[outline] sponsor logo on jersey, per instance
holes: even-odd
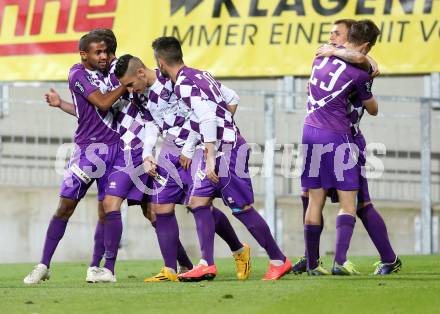
[[[76,81],[75,83],[75,87],[76,87],[81,91],[79,92],[84,93],[84,91],[85,91],[83,86],[82,85],[79,81]]]

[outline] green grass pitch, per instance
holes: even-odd
[[[217,259],[218,275],[213,282],[187,283],[143,283],[143,277],[156,274],[161,265],[161,261],[120,261],[117,265],[117,274],[118,282],[114,284],[87,284],[85,280],[86,262],[68,263],[55,263],[51,266],[53,278],[39,285],[28,287],[22,283],[23,278],[33,267],[29,264],[0,264],[0,313],[107,313],[183,313],[187,314],[208,313],[265,313],[348,313],[352,314],[363,313],[440,313],[440,256],[402,256],[403,268],[400,273],[384,277],[367,275],[373,271],[372,264],[377,260],[372,257],[357,257],[351,259],[365,275],[349,277],[315,277],[288,275],[278,282],[264,282],[260,280],[267,268],[267,258],[254,258],[252,262],[252,274],[248,281],[240,282],[235,279],[233,259]],[[324,258],[324,266],[330,266],[331,258]]]

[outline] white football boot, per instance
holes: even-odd
[[[46,265],[42,264],[37,264],[34,268],[23,280],[24,284],[28,284],[29,285],[33,284],[37,284],[50,278],[50,272]]]
[[[93,282],[109,282],[113,283],[117,281],[116,278],[110,270],[104,267],[100,267],[98,272],[96,272],[94,279],[96,280]]]
[[[86,278],[86,282],[90,283],[94,283],[98,282],[98,275],[101,271],[102,270],[98,267],[94,266],[92,267],[88,267],[87,272]]]

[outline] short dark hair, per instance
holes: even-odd
[[[126,54],[118,58],[117,63],[116,63],[114,72],[117,78],[119,79],[123,77],[126,73],[128,69],[129,63],[133,56],[129,54]]]
[[[164,36],[165,37],[160,37],[153,41],[152,46],[156,54],[165,60],[165,62],[171,65],[183,63],[183,55],[181,45],[178,39],[174,37],[168,36],[170,37]]]
[[[380,30],[375,24],[374,22],[368,19],[364,19],[366,20],[361,20],[354,23],[351,27],[348,37],[348,42],[358,45],[368,42],[370,47],[374,46],[376,42],[377,38],[380,34]]]
[[[333,23],[334,25],[343,24],[347,27],[348,30],[350,30],[351,26],[357,21],[353,19],[339,19],[337,20]]]
[[[98,28],[90,31],[91,34],[95,34],[99,36],[103,39],[107,46],[107,50],[109,54],[110,53],[114,55],[116,54],[117,45],[117,41],[113,31],[111,29],[105,28]]]
[[[78,46],[79,50],[79,51],[83,51],[88,52],[89,48],[90,48],[90,44],[95,43],[99,43],[105,40],[101,37],[96,34],[87,33],[80,38]]]

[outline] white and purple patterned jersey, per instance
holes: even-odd
[[[127,94],[123,96],[113,105],[112,109],[115,114],[117,123],[117,130],[120,136],[120,148],[123,150],[128,150],[142,148],[144,136],[144,123],[140,109],[136,104],[138,100],[134,101],[132,100],[138,96],[135,95]],[[112,91],[121,85],[119,81],[114,73],[117,60],[116,58],[112,60],[108,74],[106,78],[106,83]]]
[[[113,114],[111,110],[107,111],[102,111],[87,100],[88,96],[99,89],[102,93],[106,93],[110,90],[105,83],[105,79],[99,72],[86,69],[83,64],[75,64],[70,70],[68,80],[70,90],[75,108],[78,125],[74,138],[74,142],[79,145],[87,145],[93,143],[100,143],[111,144],[115,143],[120,139],[116,129],[117,128]]]
[[[202,141],[207,142],[216,141],[218,147],[223,143],[235,143],[239,132],[231,114],[227,108],[227,103],[224,96],[221,91],[221,84],[212,77],[208,72],[202,71],[184,66],[178,73],[174,89],[176,95],[179,101],[179,106],[187,106],[194,114],[190,116],[192,130],[202,135]],[[205,128],[204,123],[208,121],[210,124],[213,120],[216,125],[216,130],[212,128],[212,124]]]
[[[137,94],[137,104],[143,108],[142,112],[145,123],[144,157],[152,155],[152,151],[156,143],[159,132],[164,137],[171,135],[176,146],[182,148],[187,157],[192,157],[193,151],[200,140],[192,129],[191,124],[191,117],[193,114],[190,109],[186,106],[179,105],[175,94],[174,94],[171,80],[161,75],[160,71],[156,69],[156,75],[157,79],[153,85],[143,94]]]

